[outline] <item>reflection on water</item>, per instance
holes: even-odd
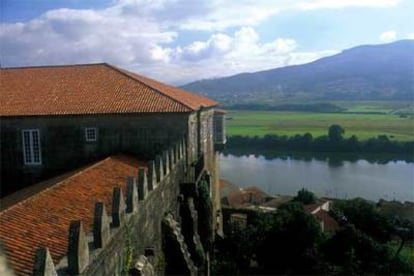
[[[376,162],[352,158],[346,160],[342,158],[301,156],[279,155],[273,158],[260,155],[246,155],[242,156],[228,155],[221,155],[221,177],[241,186],[257,186],[270,194],[281,194],[294,195],[300,188],[305,188],[320,196],[339,198],[348,198],[361,197],[376,201],[382,198],[387,200],[414,201],[414,165],[405,161],[384,161]]]

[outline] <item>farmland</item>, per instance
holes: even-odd
[[[315,137],[325,135],[329,126],[333,124],[338,124],[345,128],[345,137],[356,136],[361,140],[365,140],[380,135],[387,135],[391,140],[408,141],[414,140],[414,122],[412,116],[404,117],[391,113],[377,114],[372,114],[369,112],[377,110],[370,107],[367,113],[361,112],[357,114],[352,112],[336,113],[291,112],[265,111],[236,111],[230,110],[228,114],[227,127],[228,135],[259,136],[263,136],[267,134],[273,134],[291,136],[298,134],[310,133]],[[361,108],[355,107],[354,111],[365,111]]]

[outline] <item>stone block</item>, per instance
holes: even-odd
[[[155,162],[156,161],[152,160],[150,162],[149,160],[148,167],[147,179],[148,181],[148,190],[151,191],[155,189],[157,185],[157,180],[156,171]]]
[[[69,274],[75,275],[77,274],[81,274],[89,264],[89,250],[88,245],[87,238],[84,232],[82,223],[79,219],[78,221],[72,221],[70,224],[69,233],[68,252],[67,257],[68,255],[68,266]]]
[[[119,227],[124,218],[125,214],[125,202],[123,196],[122,191],[120,187],[114,187],[113,191],[112,210],[112,226],[115,227]]]
[[[156,155],[155,161],[155,165],[156,173],[157,183],[160,183],[164,176],[164,169],[163,160],[161,156],[160,155]]]
[[[94,218],[93,231],[93,235],[94,247],[96,248],[100,248],[105,247],[105,246],[108,242],[110,238],[110,225],[108,215],[107,215],[104,203],[98,201],[95,205]]]
[[[47,247],[43,247],[36,250],[34,263],[33,274],[33,275],[40,276],[57,276],[57,273],[51,256],[49,251]]]
[[[139,168],[138,173],[138,198],[141,202],[141,200],[145,200],[146,197],[148,192],[148,188],[147,175],[145,169],[146,168]]]
[[[137,188],[135,180],[133,177],[128,177],[127,180],[127,188],[126,207],[126,213],[131,213],[137,210],[138,198]]]
[[[174,169],[173,168],[176,162],[175,158],[175,154],[174,149],[172,146],[168,151],[169,153],[170,167],[170,171]]]
[[[182,144],[180,141],[177,145],[177,156],[178,160],[181,160],[182,158]]]
[[[170,170],[170,159],[168,151],[164,151],[163,154],[163,163],[164,175],[168,175]]]

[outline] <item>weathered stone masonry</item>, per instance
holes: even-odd
[[[186,236],[190,234],[197,237],[197,214],[187,189],[182,190],[177,183],[182,183],[186,178],[184,171],[186,164],[185,143],[184,139],[170,150],[175,153],[174,159],[167,153],[160,160],[163,165],[168,160],[172,160],[169,166],[170,171],[166,174],[167,167],[155,168],[155,174],[163,175],[160,181],[156,181],[153,177],[149,177],[150,169],[146,170],[139,168],[136,175],[128,178],[126,198],[121,195],[125,194],[115,186],[113,196],[113,205],[110,218],[102,203],[96,203],[94,214],[94,225],[92,233],[83,233],[81,221],[72,221],[69,231],[69,238],[68,255],[57,264],[53,264],[47,249],[40,249],[35,264],[34,272],[44,275],[55,271],[60,275],[107,275],[120,274],[129,270],[140,271],[146,269],[157,275],[168,272],[196,275],[198,269],[193,260],[195,258],[189,253],[198,251],[205,257],[203,249],[199,243],[197,249],[193,244],[189,249],[182,234]],[[190,203],[189,207],[192,213],[192,219],[179,216],[179,206],[185,198]],[[185,220],[185,224],[191,223],[193,227],[190,232],[182,233],[178,220]],[[139,261],[150,259],[144,266],[133,266]],[[196,178],[200,178],[207,172],[202,168]],[[200,183],[194,181],[186,184],[195,187]],[[194,170],[194,166],[190,166],[189,170]],[[205,259],[197,264],[205,263]],[[152,266],[149,270],[147,266]]]

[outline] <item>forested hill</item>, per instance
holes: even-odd
[[[402,40],[388,44],[359,46],[344,51],[338,54],[320,59],[306,64],[286,67],[252,73],[244,73],[229,77],[198,81],[181,86],[185,89],[207,95],[228,103],[242,101],[255,101],[255,99],[271,99],[280,100],[287,99],[340,100],[412,100],[414,92],[414,40]]]

